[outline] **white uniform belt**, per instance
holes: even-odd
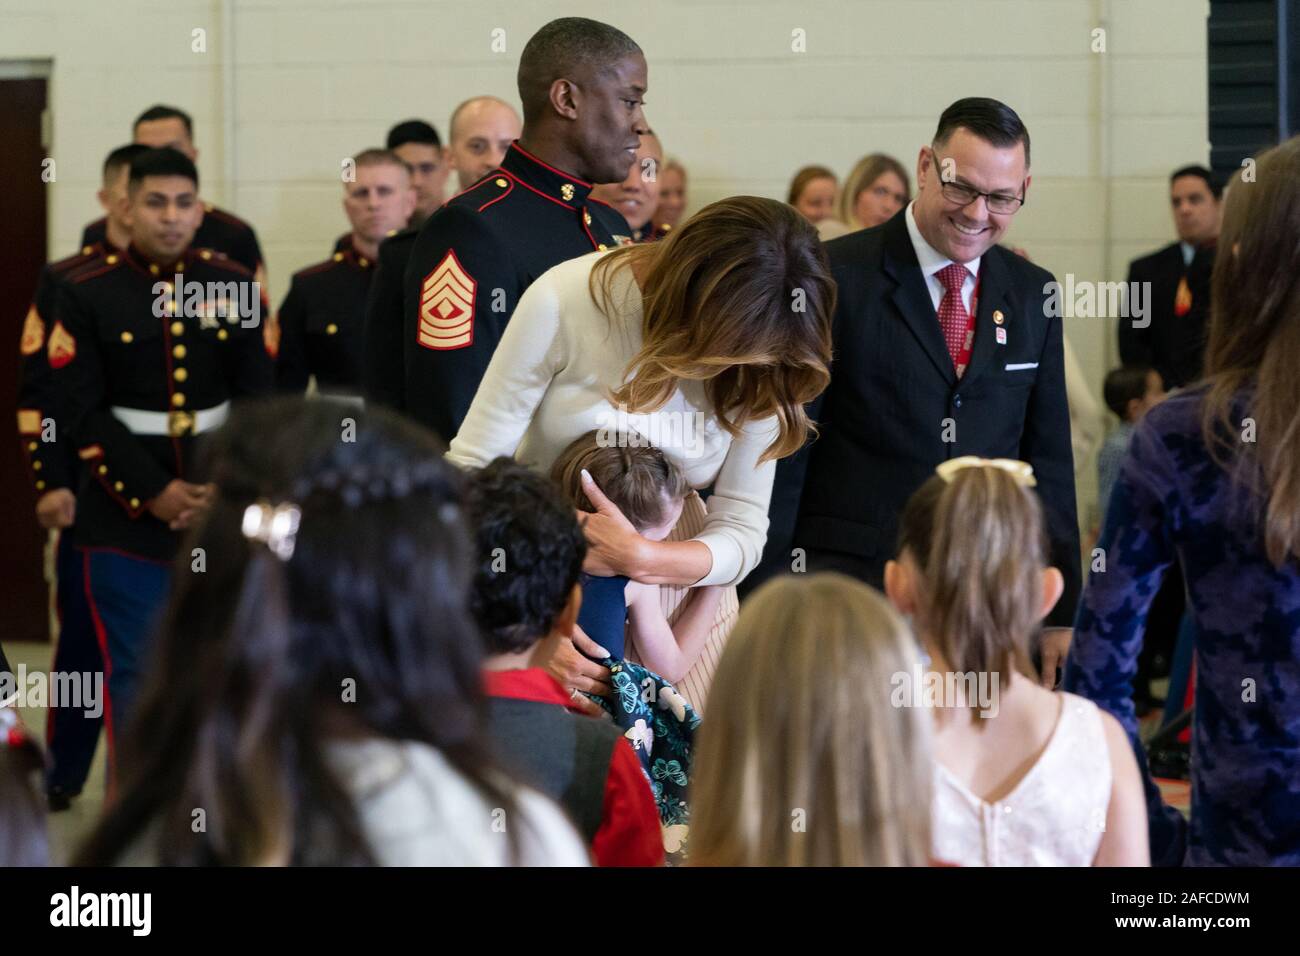
[[[168,412],[145,410],[116,406],[111,408],[112,414],[134,434],[178,437],[185,434],[199,434],[218,428],[225,420],[229,414],[230,402],[226,401],[217,406],[201,410]]]

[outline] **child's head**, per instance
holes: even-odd
[[[475,572],[471,603],[490,654],[511,654],[524,652],[552,631],[572,632],[582,595],[579,582],[587,545],[573,509],[551,480],[504,456],[469,476],[466,497],[467,515],[476,538]]]
[[[391,413],[298,398],[281,398],[236,406],[226,424],[212,436],[204,476],[216,486],[211,511],[184,543],[174,569],[172,591],[135,719],[148,732],[127,734],[122,794],[83,853],[87,864],[110,864],[157,823],[157,853],[162,863],[363,862],[371,858],[343,782],[331,769],[326,744],[345,737],[417,742],[434,747],[481,792],[493,800],[504,795],[490,772],[482,721],[481,646],[467,605],[473,554],[462,516],[460,475],[442,459],[446,449],[432,434]],[[194,829],[193,809],[203,808],[206,828]]]
[[[1104,399],[1108,407],[1122,422],[1135,423],[1153,407],[1163,400],[1165,393],[1162,377],[1155,369],[1143,366],[1124,366],[1111,370],[1106,376],[1103,387]]]
[[[930,851],[931,760],[928,717],[921,707],[893,707],[894,688],[900,676],[916,674],[920,664],[914,640],[901,618],[876,591],[844,575],[822,574],[783,576],[765,584],[746,600],[714,677],[693,780],[692,859],[705,865],[926,865]]]
[[[598,431],[592,430],[574,441],[557,457],[550,474],[577,509],[590,512],[595,510],[582,489],[581,471],[586,469],[602,493],[612,501],[642,536],[651,540],[665,540],[680,517],[684,499],[692,489],[676,465],[637,433]]]
[[[1005,687],[1014,670],[1030,676],[1029,642],[1039,623],[1059,597],[1064,585],[1060,571],[1047,566],[1047,545],[1040,505],[1032,487],[1032,471],[1022,462],[957,459],[946,463],[907,501],[901,520],[897,559],[886,564],[886,591],[900,611],[912,615],[922,638],[954,673],[997,674]]]
[[[45,820],[45,803],[43,793],[44,763],[40,749],[19,722],[16,709],[0,702],[0,867],[29,866],[45,866],[49,860]]]

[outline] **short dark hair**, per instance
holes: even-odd
[[[183,176],[192,180],[197,191],[199,184],[199,177],[194,163],[186,155],[171,147],[147,148],[131,160],[128,186],[133,189],[147,176]]]
[[[521,53],[517,75],[517,85],[526,124],[534,122],[544,113],[551,85],[555,80],[570,76],[579,70],[603,71],[628,56],[642,53],[641,48],[627,35],[613,26],[584,17],[565,17],[548,22],[529,39]]]
[[[134,158],[144,152],[148,151],[150,147],[141,144],[131,143],[116,148],[109,153],[103,162],[103,179],[106,184],[119,173],[122,168],[130,165]]]
[[[1130,401],[1142,399],[1146,392],[1148,375],[1151,371],[1151,367],[1140,365],[1127,365],[1110,371],[1106,376],[1103,386],[1103,396],[1107,406],[1121,421],[1127,421],[1127,407]]]
[[[170,119],[177,119],[181,120],[186,130],[187,135],[192,141],[193,137],[193,124],[190,115],[176,107],[159,104],[148,108],[137,117],[132,126],[133,135],[140,123]]]
[[[1009,148],[1018,143],[1023,144],[1026,169],[1030,164],[1030,137],[1027,129],[1016,112],[1005,104],[995,99],[984,97],[967,97],[952,103],[941,115],[932,141],[936,146],[946,143],[952,132],[959,128],[964,128],[997,148]]]
[[[392,150],[409,143],[414,143],[441,147],[442,143],[440,136],[434,126],[424,120],[412,119],[397,124],[388,132],[385,149]]]
[[[549,632],[557,616],[562,612],[580,575],[587,546],[572,505],[566,501],[555,482],[504,456],[468,476],[466,509],[475,538],[477,558],[471,605],[490,654],[517,653],[528,649]]]
[[[1169,181],[1171,186],[1177,179],[1189,176],[1194,176],[1203,180],[1213,196],[1217,200],[1221,199],[1224,188],[1224,183],[1222,179],[1208,168],[1197,164],[1193,164],[1180,168],[1172,173]]]

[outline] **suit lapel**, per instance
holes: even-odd
[[[999,326],[994,323],[993,313],[1000,310],[1005,320],[1000,327],[1012,334],[1026,334],[1026,330],[1019,328],[1012,329],[1014,319],[1018,314],[1011,292],[1010,274],[1002,255],[1011,254],[994,245],[985,253],[981,261],[975,333],[970,364],[962,378],[962,384],[967,385],[976,379],[990,365],[999,347],[996,341],[996,330]]]
[[[905,218],[907,210],[905,206],[886,226],[883,267],[885,272],[896,284],[889,297],[901,319],[907,326],[944,380],[951,385],[955,380],[955,372],[931,297],[910,239]]]

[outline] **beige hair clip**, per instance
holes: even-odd
[[[287,561],[292,556],[301,517],[301,510],[293,503],[283,503],[274,507],[265,499],[246,507],[243,517],[241,531],[246,538],[263,543],[280,561]]]
[[[1032,466],[1022,461],[1002,458],[996,459],[988,459],[975,456],[962,456],[942,463],[934,470],[946,482],[950,483],[958,472],[969,467],[997,468],[1010,474],[1021,487],[1036,487],[1036,481]]]

